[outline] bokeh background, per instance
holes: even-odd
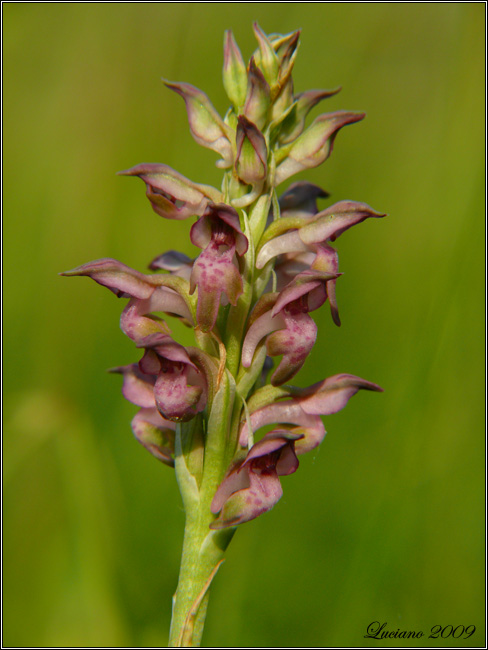
[[[227,108],[221,81],[223,31],[232,27],[246,59],[256,47],[251,26],[256,19],[265,31],[286,33],[301,27],[302,43],[294,74],[296,90],[342,86],[344,91],[322,105],[324,110],[366,110],[367,120],[341,131],[332,156],[323,166],[301,176],[326,187],[334,201],[347,198],[366,202],[390,216],[347,231],[338,243],[342,272],[337,292],[344,326],[335,329],[326,308],[316,314],[320,330],[317,347],[296,381],[304,386],[337,372],[351,372],[383,385],[384,395],[360,393],[342,413],[327,418],[328,435],[318,452],[303,459],[298,473],[283,480],[284,498],[270,514],[240,528],[214,584],[204,642],[208,646],[266,647],[383,646],[385,642],[363,638],[371,621],[386,622],[389,630],[424,631],[418,646],[484,646],[484,3],[204,3],[52,4],[4,3],[4,645],[9,646],[166,646],[172,595],[176,585],[183,524],[181,503],[172,471],[156,462],[133,438],[128,424],[136,409],[120,397],[120,378],[106,374],[104,369],[134,361],[136,352],[117,326],[123,302],[91,281],[57,277],[58,272],[106,255],[143,270],[152,257],[171,247],[194,253],[188,238],[189,223],[164,222],[152,212],[139,181],[115,176],[115,172],[141,162],[164,162],[199,182],[219,183],[214,154],[197,146],[189,135],[183,101],[164,87],[159,77],[190,82],[206,91],[221,113]],[[427,639],[433,625],[476,625],[471,639]],[[412,641],[392,640],[390,646],[412,645]]]

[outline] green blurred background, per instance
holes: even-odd
[[[383,385],[384,395],[360,393],[343,412],[326,420],[329,433],[319,451],[303,459],[298,474],[283,479],[284,497],[272,512],[239,530],[213,587],[204,644],[208,646],[266,647],[383,646],[385,642],[363,638],[371,621],[387,622],[389,629],[424,631],[418,646],[484,646],[484,3],[312,3],[20,4],[4,3],[4,262],[5,268],[4,407],[4,644],[8,646],[165,646],[167,641],[172,593],[176,586],[183,525],[182,507],[172,471],[156,462],[132,437],[129,422],[136,409],[120,396],[120,379],[105,373],[106,368],[135,361],[135,350],[117,326],[123,302],[89,280],[60,278],[57,273],[98,257],[111,256],[143,271],[149,260],[170,247],[193,253],[188,237],[189,223],[164,222],[151,211],[140,182],[115,176],[115,172],[144,161],[166,163],[198,182],[219,183],[215,155],[192,142],[182,100],[164,88],[159,77],[190,82],[206,91],[221,113],[227,108],[221,81],[223,31],[232,27],[246,59],[255,47],[251,23],[257,20],[265,31],[285,33],[302,27],[302,43],[294,74],[296,90],[344,86],[341,94],[327,101],[323,110],[365,110],[368,119],[341,132],[330,161],[302,177],[323,185],[335,200],[356,199],[388,213],[388,219],[370,221],[346,233],[338,242],[342,272],[337,294],[344,326],[335,329],[326,308],[315,315],[320,329],[317,347],[296,381],[304,386],[337,372],[351,372]],[[433,625],[477,625],[470,640],[426,639]],[[413,644],[392,639],[389,646]]]

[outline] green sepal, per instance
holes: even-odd
[[[263,246],[272,239],[290,230],[297,229],[308,223],[311,220],[301,217],[283,217],[285,218],[280,218],[273,221],[263,234],[259,242],[256,252],[258,254]]]
[[[291,386],[282,386],[276,387],[271,385],[267,385],[257,390],[247,401],[247,404],[250,414],[281,399],[290,397],[293,394]]]

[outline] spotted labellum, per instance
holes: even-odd
[[[358,390],[381,391],[380,386],[350,374],[336,374],[307,388],[297,388],[288,384],[312,356],[318,332],[313,315],[327,303],[333,325],[341,325],[335,286],[342,283],[336,240],[351,227],[385,215],[360,202],[343,200],[324,206],[330,195],[318,186],[295,176],[327,161],[341,129],[362,120],[365,114],[339,110],[323,113],[309,121],[309,113],[324,100],[333,97],[340,89],[295,92],[292,74],[300,33],[266,35],[255,23],[256,49],[246,64],[230,29],[225,35],[223,83],[231,106],[222,117],[204,92],[187,83],[165,81],[165,85],[183,99],[192,136],[198,144],[218,154],[217,165],[224,175],[220,189],[191,180],[166,164],[142,163],[119,173],[141,179],[153,211],[164,219],[193,221],[186,251],[156,251],[147,272],[137,271],[116,260],[106,258],[87,263],[61,275],[88,276],[126,302],[119,326],[140,352],[136,361],[112,370],[123,377],[122,395],[140,409],[131,423],[135,438],[163,464],[175,467],[187,517],[186,548],[190,554],[190,539],[207,540],[208,556],[199,556],[203,574],[193,573],[192,601],[184,584],[190,579],[184,562],[176,595],[171,645],[197,645],[198,635],[188,617],[218,565],[217,559],[227,544],[212,542],[225,533],[228,541],[236,527],[272,509],[282,496],[282,478],[297,472],[300,455],[316,448],[326,435],[322,417],[337,413]],[[174,338],[172,323],[179,320],[193,333],[192,345],[183,345]],[[165,239],[163,223],[159,227],[161,241]]]

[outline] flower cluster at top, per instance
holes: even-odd
[[[150,274],[139,272],[113,259],[100,259],[63,274],[88,276],[128,302],[121,315],[121,329],[142,352],[139,362],[113,369],[123,375],[123,395],[140,408],[131,423],[136,438],[162,462],[172,466],[179,454],[186,459],[186,467],[199,486],[209,463],[218,463],[217,480],[211,504],[212,528],[225,528],[247,521],[272,508],[282,494],[280,476],[294,473],[298,466],[297,456],[317,447],[326,434],[321,416],[338,412],[359,389],[381,391],[377,385],[350,374],[338,374],[304,389],[288,385],[313,350],[318,328],[310,314],[328,301],[334,324],[340,325],[336,296],[336,282],[339,276],[337,250],[330,244],[352,226],[372,217],[384,217],[364,203],[345,200],[320,210],[317,202],[329,195],[319,187],[303,180],[290,184],[278,198],[277,187],[301,171],[318,166],[328,158],[339,130],[364,118],[362,113],[338,111],[318,115],[308,127],[304,126],[311,108],[340,90],[293,91],[292,71],[299,42],[299,32],[268,36],[254,24],[258,46],[247,66],[230,30],[225,36],[223,81],[231,106],[222,119],[205,93],[186,83],[164,82],[184,99],[191,132],[197,143],[220,154],[217,166],[224,171],[221,189],[191,181],[165,164],[139,164],[121,174],[141,178],[153,210],[164,219],[196,219],[191,228],[190,241],[200,250],[194,259],[174,250],[161,254],[149,264]],[[185,347],[174,340],[167,320],[176,318],[194,330],[195,345]],[[256,443],[253,436],[264,426],[267,432]]]

